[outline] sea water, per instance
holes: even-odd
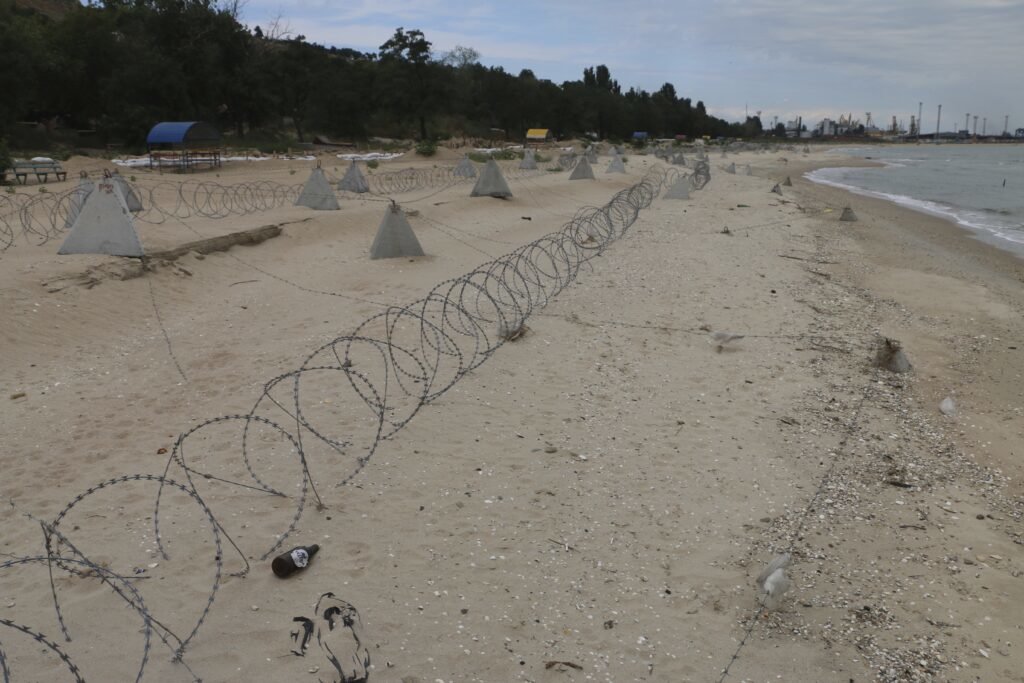
[[[1024,144],[934,144],[923,143],[876,147],[852,147],[833,150],[839,153],[880,162],[882,167],[844,167],[819,169],[806,175],[812,181],[887,200],[921,211],[947,218],[971,230],[988,242],[1024,255]]]

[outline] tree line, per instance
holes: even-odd
[[[61,12],[44,14],[18,5],[14,0],[0,0],[0,50],[7,62],[0,75],[0,137],[14,138],[20,121],[58,122],[64,129],[93,131],[98,140],[139,146],[153,123],[166,120],[206,120],[239,138],[271,132],[286,132],[305,142],[315,134],[358,140],[373,136],[426,139],[456,136],[521,139],[529,127],[550,128],[557,137],[595,135],[603,139],[628,140],[634,131],[645,131],[653,137],[704,136],[754,137],[763,133],[757,117],[733,124],[708,114],[703,102],[680,96],[671,82],[652,93],[636,88],[623,89],[604,64],[585,69],[581,79],[557,84],[524,69],[517,74],[480,64],[476,50],[464,47],[439,55],[421,31],[400,29],[374,53],[318,45],[274,26],[248,28],[239,21],[238,4],[207,0],[101,0],[85,5],[69,0]]]

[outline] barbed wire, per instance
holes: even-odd
[[[116,177],[124,190],[135,219],[139,222],[156,225],[172,220],[206,219],[213,220],[254,214],[294,205],[306,183],[285,183],[263,180],[226,184],[207,179],[186,181],[139,179],[132,175],[129,179],[103,169],[103,177]],[[66,234],[92,187],[91,181],[62,192],[18,193],[0,195],[0,252],[12,248],[20,237],[30,244],[39,246]],[[412,168],[368,174],[369,192],[360,194],[336,189],[339,178],[329,178],[335,198],[392,201],[390,197],[429,189],[433,191],[423,197],[402,199],[406,203],[419,202],[472,179],[454,174],[454,166],[437,166],[428,168]],[[519,169],[517,163],[503,165],[502,172],[507,178],[517,179],[541,175],[543,171]],[[81,182],[92,177],[83,172]]]
[[[670,174],[657,168],[600,207],[583,207],[560,229],[484,263],[464,275],[441,282],[423,298],[404,306],[391,306],[364,321],[351,334],[340,336],[312,351],[297,368],[270,379],[248,412],[215,417],[200,422],[177,437],[161,474],[131,474],[105,480],[76,495],[49,523],[23,512],[19,514],[43,527],[45,553],[29,553],[0,563],[0,581],[10,569],[45,563],[58,626],[67,641],[71,640],[54,573],[102,582],[143,621],[144,643],[135,681],[141,681],[151,659],[152,635],[167,646],[194,682],[200,680],[185,661],[185,653],[210,615],[227,568],[223,540],[232,550],[233,576],[245,576],[251,569],[250,554],[263,561],[279,550],[296,529],[312,496],[319,508],[326,507],[315,485],[314,461],[341,487],[363,471],[383,440],[393,437],[425,406],[438,399],[498,350],[528,318],[574,281],[581,268],[625,235],[659,194]],[[98,528],[89,524],[85,503],[137,485],[155,487],[151,517],[142,517],[152,526],[154,549],[165,562],[171,558],[166,533],[187,502],[199,516],[188,528],[192,544],[185,552],[190,567],[213,567],[213,578],[196,621],[181,636],[160,620],[143,599],[144,590],[132,584],[132,573],[113,569],[79,549],[62,529],[71,524],[73,533],[81,537]],[[0,625],[32,638],[58,657],[77,682],[85,677],[66,650],[33,627],[4,617]],[[242,496],[249,510],[242,520],[226,511],[217,514],[230,495]],[[10,683],[18,672],[11,671],[8,640],[0,651],[4,683]],[[193,538],[195,525],[206,530],[210,542],[204,551]],[[261,526],[258,534],[245,533],[253,523]],[[276,521],[279,510],[289,521]]]

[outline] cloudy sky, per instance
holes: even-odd
[[[374,51],[400,27],[422,30],[438,54],[460,45],[476,49],[485,65],[499,65],[516,74],[525,67],[554,82],[580,79],[584,67],[604,63],[624,88],[634,86],[652,91],[671,81],[680,95],[704,101],[710,111],[731,121],[760,110],[764,123],[800,116],[808,123],[850,112],[860,119],[870,110],[877,125],[888,125],[894,115],[906,125],[924,102],[924,131],[935,130],[937,105],[942,103],[942,130],[963,126],[965,113],[988,118],[988,131],[1002,131],[1004,115],[1010,114],[1010,128],[1024,127],[1024,0],[701,0],[529,0],[465,2],[458,0],[248,0],[241,13],[244,24],[266,28],[276,17],[294,33],[321,44]]]

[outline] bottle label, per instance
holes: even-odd
[[[304,568],[308,565],[309,559],[309,554],[304,548],[295,548],[290,554],[292,560],[297,568]]]

